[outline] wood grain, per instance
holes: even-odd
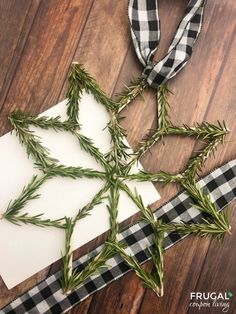
[[[1,112],[2,122],[0,129],[1,134],[7,131],[9,127],[6,121],[7,115],[17,107],[34,113],[38,113],[45,110],[58,101],[59,96],[75,52],[88,12],[93,1],[91,0],[85,2],[81,0],[66,1],[52,0],[42,0],[36,15],[27,41],[25,45],[24,52],[19,63],[12,82],[11,87],[6,98]]]
[[[8,114],[17,107],[38,114],[65,97],[67,86],[67,77],[72,59],[82,63],[108,94],[114,97],[131,78],[141,75],[142,68],[136,57],[131,43],[127,13],[127,0],[114,1],[110,0],[0,0],[0,26],[2,31],[0,35],[0,135],[10,130],[7,121]],[[170,95],[171,115],[172,122],[180,125],[184,123],[192,124],[196,122],[225,120],[231,131],[224,146],[220,147],[215,157],[208,161],[202,175],[224,162],[235,157],[236,111],[236,60],[235,53],[236,49],[235,30],[236,0],[208,0],[203,28],[191,60],[184,70],[169,83],[174,95]],[[93,314],[102,313],[137,314],[162,313],[166,314],[185,313],[200,313],[189,307],[190,291],[231,291],[236,294],[236,283],[233,279],[235,271],[236,246],[234,226],[232,236],[226,238],[223,244],[212,241],[189,237],[168,250],[165,255],[165,296],[159,300],[150,290],[145,290],[137,277],[131,272],[90,297],[69,312],[71,314]],[[176,172],[181,170],[190,156],[200,148],[199,144],[192,140],[173,137],[167,137],[164,144],[158,144],[141,160],[147,171],[166,170]],[[144,95],[145,99],[138,98],[122,113],[126,117],[122,122],[127,131],[132,148],[153,128],[157,126],[156,110],[153,90],[147,90]],[[161,43],[155,58],[160,59],[166,51],[188,1],[160,0],[161,29],[162,33]],[[34,276],[9,292],[0,279],[0,308],[59,268],[60,261]],[[171,198],[180,188],[176,185],[162,186],[155,184],[163,198],[154,205],[159,206]],[[76,252],[76,258],[104,241],[103,235]],[[230,313],[235,313],[236,296],[230,302]],[[232,205],[232,227],[236,222],[235,205]],[[152,266],[150,261],[143,266],[150,271]],[[214,309],[211,313],[220,313]]]
[[[24,49],[25,44],[27,39],[37,10],[39,5],[39,0],[32,2],[28,0],[24,0],[20,2],[16,0],[14,1],[0,1],[0,26],[1,30],[0,37],[0,62],[1,66],[0,81],[0,111],[2,107],[10,85],[15,73],[18,64]]]

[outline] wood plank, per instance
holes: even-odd
[[[87,313],[92,314],[97,314],[100,308],[103,314],[108,314],[112,313],[117,314],[132,314],[137,313],[138,310],[142,301],[143,294],[145,289],[140,285],[140,281],[137,276],[134,276],[132,272],[126,275],[121,279],[117,280],[95,294],[92,301]],[[143,268],[148,269],[148,264]],[[78,309],[77,313],[81,313]]]
[[[233,36],[229,50],[228,48],[227,59],[223,68],[221,76],[218,82],[214,96],[212,99],[206,116],[207,120],[211,120],[216,121],[220,116],[220,120],[224,120],[231,131],[226,140],[226,143],[219,148],[216,154],[217,158],[211,162],[210,161],[206,163],[205,171],[209,171],[209,168],[230,159],[235,158],[236,154],[234,142],[236,129],[235,120],[235,105],[236,101],[235,84],[236,74],[235,76],[236,59],[235,57],[236,41]],[[193,291],[211,292],[214,291],[219,292],[230,291],[234,292],[236,288],[236,282],[232,278],[235,268],[236,253],[235,228],[236,219],[235,210],[236,207],[234,202],[234,206],[230,206],[231,216],[232,235],[225,238],[223,245],[215,241],[212,241],[207,254],[202,271],[200,272],[198,281]],[[230,306],[227,313],[235,313],[236,305],[235,295],[230,301]],[[190,308],[188,313],[197,313],[197,308]],[[207,309],[202,308],[201,313],[206,313]],[[233,10],[236,14],[236,5]],[[212,311],[220,310],[212,308]]]
[[[123,63],[123,61],[130,43],[130,32],[127,17],[127,5],[126,1],[121,1],[115,2],[111,0],[96,0],[91,11],[86,23],[86,26],[74,56],[73,60],[78,62],[83,65],[86,69],[96,80],[99,85],[108,95],[112,95],[113,89]],[[66,79],[60,98],[61,100],[65,98],[66,92],[68,86]]]
[[[10,112],[18,108],[36,113],[42,112],[57,102],[66,76],[81,34],[88,13],[93,0],[88,0],[85,2],[81,0],[66,1],[58,0],[42,0],[29,37],[25,46],[24,53],[17,68],[10,90],[5,101],[4,106],[1,112],[2,123],[0,129],[0,133],[3,134],[9,130],[9,126],[7,122],[7,117]]]
[[[21,3],[14,1],[0,1],[0,28],[5,31],[0,32],[0,61],[1,65],[0,80],[0,110],[6,96],[16,68],[19,61],[27,38],[36,13],[40,1],[29,1],[23,0]],[[0,277],[0,306],[8,302],[16,296],[16,290],[9,292]],[[17,294],[21,293],[21,289],[19,289]]]
[[[74,308],[66,313],[69,314],[75,314],[79,313],[83,314],[87,313],[89,308],[91,304],[91,302],[93,298],[93,296],[90,296],[77,306],[73,307]]]
[[[154,310],[163,313],[186,313],[188,307],[189,293],[195,285],[199,274],[199,269],[201,269],[204,257],[207,251],[209,244],[209,240],[204,240],[194,237],[188,237],[188,238],[177,244],[166,252],[164,258],[164,272],[165,276],[164,283],[164,295],[162,298],[158,298],[152,291],[146,290],[141,307],[137,313],[142,313],[142,314],[154,312]],[[190,266],[194,264],[194,269]]]
[[[39,0],[33,1],[29,0],[17,1],[18,0],[6,1],[4,0],[0,2],[0,29],[2,30],[0,34],[0,62],[1,66],[0,79],[0,110],[2,106],[19,61],[27,38],[36,13],[39,5]]]
[[[235,34],[232,34],[232,36],[229,40],[229,46],[225,48],[226,53],[224,62],[222,63],[221,74],[216,84],[215,85],[215,89],[210,101],[205,117],[207,121],[217,122],[217,120],[225,122],[230,131],[225,140],[224,145],[220,145],[217,150],[215,159],[210,159],[206,162],[203,174],[209,172],[210,169],[228,160],[232,159],[236,157],[236,152],[234,143],[235,141],[236,124],[235,123],[235,109],[236,97],[235,88],[236,74],[235,70],[236,66],[236,58],[235,54],[236,48],[236,41]],[[236,14],[236,2],[234,8],[234,14]]]
[[[211,244],[205,259],[204,267],[202,268],[198,282],[194,289],[188,291],[189,300],[186,301],[188,305],[190,301],[190,291],[209,292],[233,292],[233,297],[229,301],[225,301],[219,300],[220,301],[229,303],[229,307],[226,313],[234,314],[236,309],[236,299],[235,295],[236,287],[236,282],[234,276],[235,271],[236,247],[236,239],[235,234],[236,230],[235,226],[236,218],[236,205],[234,202],[234,206],[231,206],[232,220],[232,236],[226,236],[222,244],[214,240]],[[222,312],[222,307],[215,307],[211,306],[210,308],[202,307],[200,312],[201,314],[214,313],[218,313]],[[195,307],[190,307],[187,314],[192,314],[199,313],[199,309]],[[203,301],[208,303],[208,300]]]

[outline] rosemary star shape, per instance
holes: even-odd
[[[63,122],[59,118],[37,117],[17,111],[12,113],[9,119],[19,138],[20,142],[26,146],[28,155],[34,158],[36,166],[43,174],[34,176],[29,184],[24,187],[21,194],[14,200],[10,202],[6,211],[1,217],[15,224],[31,224],[42,227],[54,227],[63,229],[65,233],[65,243],[61,284],[64,293],[68,293],[77,288],[102,267],[107,267],[106,261],[118,253],[144,283],[146,287],[150,288],[159,296],[163,296],[163,244],[165,232],[178,232],[184,234],[194,234],[202,236],[212,235],[222,239],[225,233],[230,231],[229,212],[218,212],[217,208],[208,195],[204,193],[198,185],[195,178],[205,161],[216,148],[218,144],[222,143],[228,131],[224,123],[215,125],[206,122],[190,127],[186,125],[179,127],[172,125],[168,115],[168,102],[167,98],[169,91],[166,85],[160,87],[156,94],[159,125],[157,130],[148,138],[140,143],[138,150],[131,155],[125,143],[125,132],[119,124],[121,111],[137,96],[142,92],[148,84],[142,79],[138,79],[130,84],[120,96],[119,100],[115,102],[108,98],[93,79],[78,63],[74,63],[69,78],[69,82],[67,110],[68,119]],[[38,190],[46,181],[55,176],[68,177],[74,179],[83,177],[92,178],[98,178],[104,181],[104,186],[92,199],[87,205],[80,209],[74,217],[65,217],[55,220],[44,218],[43,214],[32,216],[28,213],[21,214],[21,211],[29,201],[39,197]],[[184,223],[165,223],[157,219],[151,209],[145,206],[141,197],[136,190],[132,191],[124,180],[148,181],[168,183],[177,182],[183,186],[195,202],[194,206],[207,215],[202,224]],[[157,142],[167,135],[173,134],[183,136],[193,136],[206,142],[206,148],[197,156],[189,160],[186,168],[180,174],[173,174],[162,172],[153,174],[142,171],[131,173],[132,166]],[[152,273],[145,271],[134,256],[129,255],[124,244],[118,240],[119,226],[117,219],[119,199],[119,194],[121,190],[125,192],[141,211],[143,219],[149,223],[153,230],[153,248],[150,252],[154,267]],[[91,258],[86,267],[80,272],[72,268],[73,253],[71,246],[71,238],[77,221],[86,217],[94,207],[102,202],[105,198],[109,198],[107,207],[110,219],[110,231],[102,250],[97,256]],[[77,138],[81,148],[96,159],[103,167],[104,171],[97,171],[92,169],[79,167],[70,167],[58,164],[57,160],[51,157],[48,150],[41,144],[40,139],[29,128],[30,124],[45,129],[53,129],[57,131],[67,131]],[[80,133],[79,114],[79,103],[83,90],[93,95],[97,101],[105,106],[110,115],[110,121],[108,127],[113,144],[111,149],[106,155],[102,154],[89,138]]]

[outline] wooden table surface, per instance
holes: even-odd
[[[26,109],[36,114],[42,112],[66,97],[67,78],[71,62],[75,60],[83,64],[104,90],[111,96],[122,90],[123,84],[128,83],[131,78],[140,75],[142,68],[136,57],[131,43],[127,12],[127,0],[0,0],[0,136],[10,130],[7,117],[11,111],[17,108]],[[168,250],[165,255],[165,294],[163,298],[157,298],[152,291],[144,289],[138,278],[131,272],[90,297],[73,309],[70,313],[108,314],[139,313],[147,314],[152,313],[207,313],[203,310],[189,309],[190,291],[232,291],[234,295],[230,302],[229,313],[236,313],[236,288],[235,271],[236,257],[235,202],[231,206],[233,234],[225,238],[224,243],[220,244],[214,240],[189,237]],[[235,30],[236,0],[208,0],[202,32],[196,46],[191,60],[184,70],[170,82],[170,87],[174,93],[170,98],[170,113],[172,121],[177,124],[224,120],[231,130],[224,146],[220,147],[215,156],[206,163],[203,174],[236,156],[235,142],[236,138],[236,76],[236,51]],[[168,170],[174,172],[182,169],[191,154],[199,150],[199,145],[194,140],[175,137],[165,139],[165,145],[158,144],[141,160],[146,171]],[[149,130],[156,126],[155,104],[153,91],[145,91],[145,99],[137,99],[124,113],[123,125],[127,130],[129,141],[134,148]],[[166,50],[186,6],[188,0],[160,0],[160,8],[162,31],[162,40],[156,59],[160,58]],[[0,308],[58,269],[60,263],[56,263],[9,291],[0,279]],[[159,206],[175,195],[179,187],[171,184],[164,188],[155,184],[163,198],[155,205]],[[104,235],[84,247],[76,255],[78,256],[93,248],[104,240]],[[222,310],[212,308],[208,313],[218,313]],[[144,267],[151,270],[151,263],[146,263]]]

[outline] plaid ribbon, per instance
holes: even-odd
[[[160,39],[160,23],[158,11],[158,0],[130,0],[129,3],[128,12],[131,28],[131,33],[135,50],[140,61],[145,67],[143,74],[149,85],[155,88],[166,82],[177,74],[184,67],[191,56],[194,44],[201,30],[205,5],[206,5],[206,0],[190,0],[185,11],[183,18],[178,27],[168,51],[165,57],[157,63],[153,62],[154,55],[157,49]]]
[[[66,312],[75,305],[113,281],[121,277],[130,270],[120,256],[118,254],[106,262],[110,267],[105,269],[100,269],[100,273],[95,275],[90,278],[79,288],[67,296],[62,294],[59,281],[60,272],[55,273],[23,295],[1,310],[1,313],[8,314],[57,314]],[[199,181],[199,185],[203,188],[206,193],[209,193],[220,211],[236,198],[236,159],[234,159],[215,170]],[[166,204],[161,207],[155,212],[156,216],[166,222],[181,222],[179,221],[199,223],[204,218],[204,214],[192,206],[193,201],[186,192],[182,192]],[[143,222],[139,222],[120,233],[119,239],[125,242],[128,246],[127,250],[132,255],[136,256],[137,260],[142,263],[150,259],[148,248],[152,249],[152,229],[150,225]],[[80,272],[93,256],[102,250],[102,246],[99,246],[93,251],[75,261],[73,266]],[[165,234],[164,246],[166,250],[185,237],[175,233]]]

